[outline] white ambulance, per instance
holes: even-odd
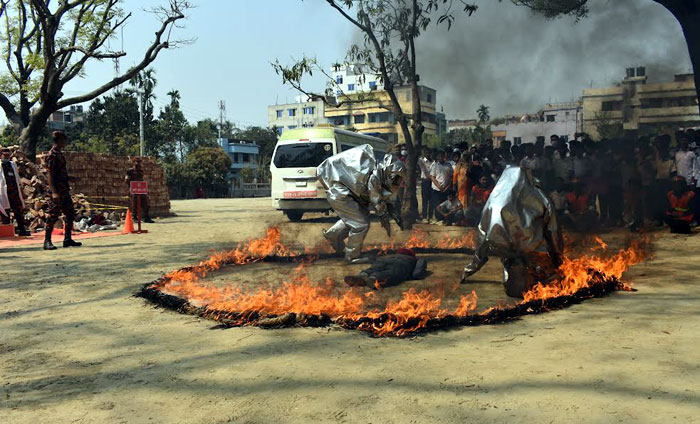
[[[373,147],[377,160],[381,159],[389,149],[389,143],[383,139],[331,127],[314,127],[285,130],[280,137],[274,150],[270,167],[271,175],[271,192],[273,207],[284,212],[291,221],[300,221],[305,212],[325,212],[331,210],[324,191],[316,176],[316,167],[325,159],[335,154],[363,144],[368,144]]]

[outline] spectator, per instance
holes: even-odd
[[[431,187],[432,181],[430,177],[430,168],[433,163],[434,152],[432,149],[424,148],[424,155],[417,161],[421,172],[421,209],[424,222],[429,222],[433,215],[434,207],[431,207],[432,189]]]
[[[672,233],[689,234],[691,233],[690,225],[694,218],[694,213],[695,193],[687,187],[685,178],[681,176],[676,176],[673,180],[672,185],[673,189],[667,193],[668,203],[668,209],[666,213],[666,221],[669,226]]]
[[[687,184],[691,184],[695,176],[695,159],[696,157],[695,152],[688,150],[689,142],[687,136],[683,133],[678,134],[679,144],[679,150],[675,155],[675,163],[677,174],[685,179]]]
[[[569,152],[565,142],[559,142],[559,147],[555,152],[553,158],[553,167],[554,177],[563,181],[566,182],[570,181],[571,176],[573,172],[573,159],[569,156]]]
[[[441,224],[449,226],[451,225],[460,223],[463,219],[464,215],[463,210],[463,206],[453,192],[449,192],[448,195],[447,200],[437,206],[435,213],[436,213],[436,218]]]
[[[9,149],[3,148],[1,152],[0,173],[0,219],[3,224],[7,225],[11,223],[10,218],[10,212],[13,212],[17,226],[16,232],[20,236],[31,236],[31,233],[26,229],[26,225],[24,217],[24,209],[25,205],[20,184],[20,177],[17,166],[11,159],[11,153]]]
[[[452,178],[452,169],[449,164],[445,162],[445,151],[437,151],[436,160],[430,167],[429,174],[432,182],[431,186],[432,192],[432,202],[431,207],[436,208],[436,206],[447,200],[447,193],[451,186]]]
[[[479,179],[479,183],[472,188],[467,215],[467,225],[477,225],[481,217],[484,206],[490,195],[493,188],[493,186],[487,176],[483,176]]]
[[[470,189],[468,175],[469,167],[467,153],[461,155],[454,169],[452,186],[454,190],[456,190],[458,200],[465,209],[468,205],[468,198]]]
[[[562,221],[564,225],[579,231],[589,231],[593,230],[597,227],[598,217],[594,203],[594,198],[590,193],[583,182],[574,178],[571,183],[569,192],[565,196],[566,205]]]

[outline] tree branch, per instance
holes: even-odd
[[[65,99],[57,102],[57,108],[60,109],[71,105],[88,101],[129,80],[154,61],[161,50],[169,48],[169,43],[161,41],[162,36],[171,25],[185,17],[181,10],[173,8],[174,13],[166,18],[162,23],[160,28],[155,34],[155,38],[151,46],[147,49],[141,62],[128,70],[127,72],[86,94]]]

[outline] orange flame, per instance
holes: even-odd
[[[238,316],[239,324],[254,324],[258,318],[289,313],[326,316],[333,320],[344,319],[363,320],[358,328],[380,335],[406,335],[426,326],[430,320],[448,316],[465,317],[476,312],[478,296],[475,292],[462,296],[456,309],[451,312],[442,307],[444,289],[416,291],[413,287],[402,293],[401,300],[388,302],[385,306],[368,310],[376,299],[376,292],[363,293],[357,289],[338,288],[329,278],[319,283],[311,281],[304,271],[316,258],[311,257],[297,265],[295,275],[276,289],[267,288],[249,292],[233,286],[218,287],[200,282],[201,278],[225,265],[242,265],[258,261],[270,255],[291,256],[298,253],[282,244],[279,228],[268,228],[265,237],[248,241],[230,251],[216,253],[196,266],[167,274],[156,286],[159,290],[174,294],[189,301],[192,305],[199,305],[216,314],[215,318],[223,316]],[[628,248],[619,250],[616,254],[605,256],[606,243],[596,236],[600,254],[575,257],[568,251],[559,270],[562,277],[551,283],[539,283],[524,294],[523,302],[571,295],[598,282],[592,275],[619,279],[629,267],[643,260],[650,242],[648,238],[635,241]],[[473,232],[457,238],[444,237],[432,246],[425,232],[415,231],[405,245],[414,248],[433,248],[454,249],[470,247],[474,244]],[[499,307],[486,309],[481,315],[491,312]]]

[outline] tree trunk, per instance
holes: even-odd
[[[21,146],[21,150],[26,154],[31,161],[36,162],[36,147],[39,139],[48,121],[50,114],[47,109],[42,106],[33,114],[30,117],[28,125],[22,130],[19,140]]]
[[[677,16],[683,30],[686,40],[693,69],[696,94],[699,104],[700,102],[700,5],[698,5],[695,12],[682,18]],[[699,105],[698,115],[700,118],[700,104]]]
[[[682,29],[688,49],[691,62],[693,68],[696,93],[699,104],[698,115],[700,118],[700,0],[685,0],[681,1],[655,0],[666,8],[672,13],[679,23]]]

